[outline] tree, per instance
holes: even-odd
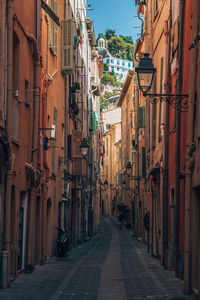
[[[106,91],[103,96],[104,97],[101,97],[100,105],[102,109],[106,109],[110,102],[109,98],[111,97],[113,93],[108,91]]]
[[[105,33],[105,36],[107,40],[109,40],[113,37],[116,36],[116,31],[111,29],[107,29]]]
[[[126,51],[125,49],[127,60],[129,60],[133,61],[134,57],[134,45],[132,44],[127,44],[126,47]]]
[[[105,62],[104,64],[104,72],[108,72],[109,69],[107,64]]]
[[[110,83],[111,85],[115,85],[117,81],[116,80],[116,76],[112,74],[108,73],[104,73],[102,76],[101,81],[102,84],[106,84]]]
[[[121,35],[118,37],[121,37],[124,41],[126,43],[134,45],[133,44],[133,40],[131,36],[125,36]]]
[[[105,35],[103,33],[99,33],[97,39],[97,43],[99,39],[102,38],[106,39]]]
[[[122,53],[125,51],[126,45],[122,38],[121,37],[117,37],[113,36],[109,41],[108,39],[108,49],[111,54],[115,57],[121,58]]]

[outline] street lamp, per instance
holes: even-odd
[[[107,178],[104,182],[104,188],[106,191],[108,187],[108,183]]]
[[[88,151],[89,147],[88,140],[87,142],[86,138],[82,138],[84,139],[82,140],[80,145],[81,153],[84,159],[85,158],[86,158]]]
[[[125,179],[122,183],[123,188],[126,189],[126,182]]]
[[[173,108],[182,112],[186,112],[188,109],[188,95],[186,94],[151,94],[147,92],[151,89],[151,87],[153,82],[154,76],[156,73],[156,69],[153,64],[152,59],[150,58],[148,53],[144,53],[144,57],[142,58],[141,59],[139,65],[135,69],[135,70],[137,74],[139,89],[143,92],[144,97],[148,96],[149,97],[152,104],[156,104],[160,99],[161,102],[165,101]]]
[[[132,166],[130,162],[130,160],[127,164],[126,169],[127,175],[130,176],[132,171]]]

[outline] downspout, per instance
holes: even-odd
[[[163,101],[162,108],[162,118],[161,129],[163,148],[163,180],[162,186],[163,202],[163,213],[162,211],[163,219],[163,254],[162,261],[164,268],[168,268],[168,164],[169,142],[169,107],[167,103]],[[164,89],[164,93],[169,94],[170,92],[170,42],[169,44],[170,38],[170,32],[169,28],[171,27],[171,1],[170,4],[170,9],[169,13],[170,19],[170,25],[166,20],[164,30],[165,42],[164,47],[165,52],[164,56],[165,58]]]
[[[7,3],[7,107],[6,126],[7,132],[9,136],[10,140],[10,147],[12,147],[11,141],[12,137],[12,108],[13,98],[12,94],[13,86],[13,0],[8,0]],[[4,213],[5,223],[3,240],[2,263],[2,287],[7,289],[10,276],[10,248],[11,244],[10,235],[11,228],[10,224],[11,224],[10,220],[11,214],[11,175],[10,177],[7,171],[5,178],[6,183],[5,184],[6,189],[5,193],[4,202]]]
[[[140,236],[140,230],[141,232],[140,223],[140,204],[141,206],[140,199],[140,181],[139,174],[140,176],[139,161],[140,159],[139,154],[140,156],[139,149],[139,125],[140,121],[139,116],[139,90],[138,88],[137,95],[137,133],[136,131],[137,139],[137,201],[138,199],[137,204],[137,237],[139,240]]]
[[[34,168],[36,171],[39,155],[39,128],[40,96],[40,53],[38,47],[38,39],[34,35],[27,32],[27,37],[31,43],[33,48],[34,70],[34,97],[35,101],[33,104],[33,122],[32,133],[33,131],[32,138],[32,145],[31,160]],[[34,262],[35,248],[35,212],[36,196],[34,187],[34,183],[32,182],[31,190],[30,195],[30,205],[29,228],[28,244],[27,257],[27,267],[30,266],[34,268],[35,260]],[[36,17],[37,19],[37,12]],[[36,0],[39,1],[41,0]]]
[[[193,163],[193,155],[192,148],[194,140],[194,134],[193,136],[194,126],[194,105],[195,101],[196,79],[196,74],[195,76],[196,68],[196,63],[197,63],[196,59],[197,51],[196,47],[192,48],[191,47],[190,60],[189,88],[189,107],[187,115],[187,123],[186,144],[185,167],[185,221],[184,226],[185,232],[184,230],[185,235],[184,244],[184,293],[188,295],[191,291],[191,230],[191,197],[192,185]],[[192,31],[192,35],[191,40],[193,41],[196,37],[198,33],[198,24],[199,4],[199,0],[193,0],[193,8]]]
[[[67,98],[68,100],[67,82],[69,82],[69,81],[66,74],[65,74],[64,78],[65,92],[65,96],[64,100],[65,104],[64,121],[64,130],[65,134],[64,139],[64,155],[65,159],[67,157],[68,149],[68,138],[67,140],[68,132],[68,107]],[[64,186],[65,188],[68,179],[67,177],[68,169],[68,162],[64,164]],[[66,14],[67,4],[66,0],[64,0],[64,20],[66,20]],[[67,228],[64,228],[68,231],[69,231],[68,226],[67,214],[63,217],[67,219],[66,220],[64,223],[65,223]],[[69,91],[70,89],[70,84],[69,86]]]
[[[181,274],[179,274],[180,256],[179,241],[179,233],[180,225],[179,227],[180,217],[180,164],[180,152],[181,130],[181,113],[178,109],[177,112],[176,133],[176,142],[175,163],[175,188],[176,210],[176,227],[175,231],[176,235],[175,236],[176,257],[175,272],[177,277],[181,276]],[[183,48],[183,32],[184,20],[185,4],[185,0],[181,0],[180,3],[180,29],[179,34],[180,32],[179,39],[179,65],[177,83],[177,93],[181,95],[182,89],[182,70]]]

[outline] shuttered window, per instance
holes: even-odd
[[[67,73],[72,73],[73,71],[73,20],[71,19],[69,20],[63,20],[62,23],[62,72]]]
[[[50,48],[52,52],[56,57],[58,53],[58,28],[57,24],[52,20],[54,19],[50,19]],[[58,4],[56,0],[51,0],[50,2],[50,6],[56,15],[58,14]]]
[[[145,107],[139,107],[138,114],[139,114],[138,118],[139,124],[139,128],[144,128],[145,126]]]
[[[136,135],[132,134],[131,141],[131,156],[130,160],[132,163],[135,162],[135,136]]]

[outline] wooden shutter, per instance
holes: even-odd
[[[71,19],[69,20],[63,20],[62,23],[62,72],[65,73],[72,73],[73,71],[73,20]]]
[[[82,133],[79,131],[73,131],[72,138],[72,157],[76,158],[80,158],[82,157],[81,155],[81,151],[80,146],[82,138]]]
[[[53,40],[52,47],[53,52],[57,57],[58,51],[58,28],[57,24],[53,21],[53,38],[52,36]],[[53,9],[57,16],[58,12],[58,6],[57,1],[54,1],[53,5]]]
[[[145,107],[139,107],[139,112],[138,110],[139,116],[139,128],[144,128],[145,126]]]

